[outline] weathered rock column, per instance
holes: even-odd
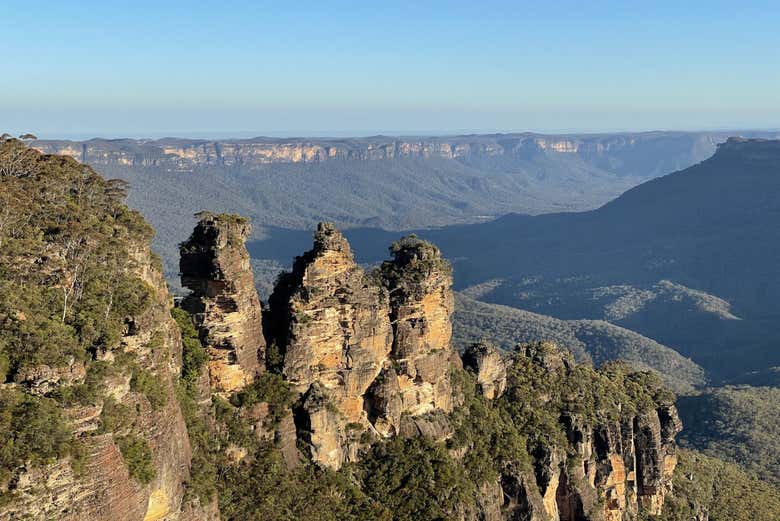
[[[451,345],[452,331],[451,316],[454,309],[451,268],[436,246],[410,235],[394,243],[390,249],[393,259],[383,263],[379,273],[390,296],[390,317],[393,327],[393,345],[391,355],[379,380],[372,390],[374,396],[372,414],[376,419],[377,429],[384,437],[399,433],[402,412],[414,417],[437,411],[448,412],[452,409],[452,390],[450,380],[450,362],[454,352]]]
[[[277,325],[275,342],[283,353],[283,373],[293,389],[305,397],[297,420],[314,460],[334,468],[353,458],[350,447],[355,445],[354,438],[371,428],[364,405],[364,395],[379,373],[391,349],[392,335],[386,291],[356,264],[348,243],[341,233],[330,223],[320,223],[314,237],[314,247],[295,260],[292,271],[281,278],[271,298],[273,318]]]
[[[653,515],[660,515],[666,495],[671,491],[673,473],[677,463],[675,436],[683,429],[675,405],[669,404],[640,415],[635,420],[635,436],[637,464],[637,483],[639,502],[643,509]]]
[[[238,216],[203,212],[197,215],[201,218],[189,239],[181,245],[180,271],[182,284],[193,292],[182,302],[182,307],[194,315],[199,329],[201,338],[209,353],[209,377],[212,390],[221,393],[231,393],[252,382],[257,374],[265,368],[265,342],[262,329],[261,304],[257,295],[245,241],[250,231],[248,220]]]

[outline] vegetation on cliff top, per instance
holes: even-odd
[[[153,231],[138,213],[123,205],[127,187],[123,181],[107,181],[90,168],[66,157],[41,155],[15,139],[0,140],[0,385],[5,386],[0,393],[0,491],[8,490],[8,479],[18,472],[68,456],[78,471],[84,459],[83,441],[90,433],[82,433],[75,439],[67,418],[70,412],[84,406],[103,406],[94,434],[112,433],[132,476],[144,484],[155,475],[149,444],[134,431],[138,412],[105,396],[105,381],[109,378],[121,379],[135,369],[131,387],[146,396],[156,409],[166,401],[158,379],[132,361],[132,356],[119,350],[121,338],[139,325],[135,323],[151,306],[153,291],[136,272],[135,259],[152,238]]]
[[[97,348],[113,348],[118,341],[127,317],[139,314],[148,305],[150,291],[142,281],[127,270],[128,258],[135,244],[142,244],[151,238],[152,231],[139,214],[128,209],[122,202],[126,188],[124,183],[105,180],[91,169],[69,158],[31,153],[23,143],[8,139],[0,143],[0,164],[7,165],[0,177],[0,359],[6,381],[12,381],[25,369],[43,365],[55,367],[88,360]]]

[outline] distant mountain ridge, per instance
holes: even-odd
[[[430,230],[416,230],[419,235],[436,243],[454,264],[457,290],[480,288],[474,296],[486,302],[508,305],[560,319],[606,320],[673,348],[706,368],[711,378],[732,381],[741,374],[780,365],[780,333],[777,329],[780,279],[780,141],[732,139],[720,146],[715,156],[689,168],[643,183],[595,211],[534,216],[513,214],[485,223],[449,226]],[[249,244],[254,258],[273,258],[285,265],[289,260],[287,243],[300,243],[297,231],[273,230],[269,239]],[[383,254],[376,230],[354,229],[346,232],[363,262],[374,262]]]
[[[639,133],[549,135],[532,133],[414,137],[377,136],[361,138],[266,138],[212,140],[175,138],[149,139],[93,139],[85,141],[53,140],[38,141],[34,147],[43,152],[68,155],[82,162],[98,165],[119,165],[139,167],[160,167],[171,170],[184,171],[199,167],[226,167],[249,168],[261,165],[281,163],[312,163],[334,160],[383,160],[404,158],[423,159],[454,159],[467,163],[473,161],[504,157],[527,158],[539,153],[573,154],[585,157],[610,156],[624,161],[622,165],[612,159],[612,166],[617,166],[620,174],[645,177],[670,171],[684,163],[699,160],[711,154],[716,144],[735,134],[724,132],[643,132]],[[651,162],[645,161],[661,148],[675,146],[676,157],[661,155]],[[773,133],[748,131],[738,135],[765,136]],[[641,154],[643,161],[635,161],[628,154]],[[667,164],[659,168],[658,161]]]
[[[780,363],[777,302],[780,292],[780,141],[732,139],[720,146],[714,157],[687,169],[642,184],[597,210],[582,213],[554,214],[535,217],[511,215],[489,223],[450,227],[425,233],[456,261],[456,281],[464,287],[501,277],[502,281],[479,297],[486,301],[511,305],[561,318],[607,319],[610,311],[593,299],[607,289],[628,284],[627,294],[651,292],[638,311],[625,312],[614,322],[668,345],[673,345],[705,367],[732,375]],[[619,299],[605,299],[605,305],[614,305]]]
[[[269,227],[308,230],[321,220],[333,221],[343,228],[366,227],[400,230],[482,222],[510,213],[536,214],[597,208],[643,181],[691,165],[710,156],[718,143],[726,140],[731,132],[644,132],[638,133],[545,135],[529,133],[452,136],[337,138],[264,138],[213,140],[171,138],[157,139],[94,139],[86,141],[38,140],[32,146],[43,152],[68,155],[94,167],[105,175],[130,182],[129,204],[143,213],[159,232],[153,245],[162,255],[169,282],[176,277],[176,245],[185,239],[195,221],[191,214],[206,208],[245,214],[254,222],[255,240],[264,237]],[[747,131],[738,133],[749,136],[780,136],[780,133]]]

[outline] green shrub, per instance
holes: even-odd
[[[110,362],[100,361],[96,361],[89,364],[85,378],[82,383],[68,386],[60,386],[52,393],[52,397],[62,404],[68,406],[77,404],[84,405],[96,404],[104,389],[104,379],[113,371]]]
[[[701,519],[700,514],[707,513],[709,521],[775,521],[780,518],[780,490],[765,482],[761,481],[733,464],[709,457],[695,451],[679,450],[679,464],[674,476],[673,492],[666,498],[661,516],[647,519],[662,521],[688,521],[692,519]]]
[[[463,507],[476,501],[476,487],[467,475],[464,468],[452,459],[443,444],[434,442],[424,437],[408,439],[395,438],[390,441],[376,444],[356,467],[356,474],[361,477],[364,492],[391,512],[394,520],[445,519],[455,519]]]
[[[152,451],[147,441],[140,437],[133,435],[127,435],[114,438],[119,448],[130,475],[132,477],[141,484],[147,484],[151,482],[156,475]]]
[[[71,431],[62,415],[60,407],[54,400],[35,396],[11,389],[0,389],[0,483],[4,482],[15,468],[28,464],[36,466],[51,462],[70,454],[74,446]]]
[[[473,375],[462,369],[454,369],[451,374],[454,389],[464,397],[464,404],[453,411],[451,418],[455,431],[448,443],[451,448],[468,449],[463,459],[463,463],[471,480],[478,485],[495,479],[502,468],[510,462],[526,469],[531,469],[531,459],[528,454],[526,438],[519,430],[508,414],[492,402],[485,399],[476,390],[476,382]]]
[[[172,308],[171,314],[175,320],[180,330],[181,334],[183,347],[182,360],[182,379],[189,383],[195,382],[199,376],[202,368],[208,360],[208,354],[205,348],[201,344],[198,333],[193,323],[190,315],[184,310],[180,308]]]
[[[292,401],[292,394],[289,388],[289,384],[278,374],[268,372],[264,372],[257,377],[254,382],[235,394],[231,398],[231,403],[237,407],[247,407],[262,402],[268,403],[270,415],[269,418],[269,426],[273,426],[277,425],[288,411]]]
[[[203,505],[211,503],[217,492],[217,461],[219,446],[219,441],[207,424],[204,411],[199,407],[193,387],[182,381],[177,385],[176,393],[182,413],[184,417],[192,452],[192,460],[189,480],[186,484],[186,492],[185,501],[197,496]]]
[[[165,386],[161,379],[148,371],[141,369],[136,369],[133,374],[130,383],[131,390],[143,394],[148,400],[154,410],[158,410],[167,403],[167,391]]]
[[[10,371],[10,360],[7,354],[1,351],[0,352],[0,383],[5,382],[8,375]]]
[[[104,400],[98,427],[97,434],[108,433],[118,433],[130,427],[134,420],[135,415],[133,410],[129,407],[116,401],[113,397],[108,396]]]
[[[227,520],[262,521],[389,521],[394,518],[388,509],[362,492],[348,469],[337,472],[312,465],[303,465],[292,469],[288,468],[279,450],[270,443],[261,443],[256,451],[246,462],[236,465],[224,465],[221,470],[219,505],[222,518]]]

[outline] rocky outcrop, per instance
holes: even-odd
[[[283,374],[294,390],[302,396],[302,406],[298,412],[299,425],[316,461],[334,467],[354,457],[354,436],[371,428],[364,401],[364,395],[381,370],[390,352],[392,339],[387,292],[356,264],[348,243],[341,233],[329,224],[323,223],[318,226],[313,249],[296,259],[291,273],[284,275],[271,298],[272,312],[276,334],[275,342],[283,352]]]
[[[399,434],[402,416],[413,418],[404,429],[408,432],[424,431],[443,438],[448,431],[446,420],[427,424],[423,416],[437,411],[448,412],[452,405],[452,393],[449,381],[449,362],[452,355],[450,317],[453,305],[449,267],[434,246],[414,238],[401,241],[394,249],[394,258],[375,273],[367,274],[355,262],[349,245],[343,235],[330,224],[321,222],[316,231],[312,250],[297,258],[291,272],[282,276],[270,300],[269,330],[275,347],[283,354],[282,373],[301,398],[296,417],[299,431],[315,461],[333,467],[357,458],[358,450],[373,438]]]
[[[682,429],[682,425],[674,405],[667,405],[645,414],[639,416],[635,421],[635,441],[637,449],[637,491],[640,503],[644,510],[653,515],[660,515],[665,497],[671,490],[672,476],[677,464],[676,446],[674,438]]]
[[[595,421],[579,413],[564,412],[560,420],[566,432],[568,455],[564,446],[540,445],[532,454],[533,470],[509,465],[501,474],[501,483],[505,498],[504,507],[509,519],[524,519],[543,521],[566,521],[589,520],[618,521],[637,519],[639,513],[659,515],[666,495],[671,491],[672,475],[677,462],[674,438],[682,427],[675,408],[671,403],[660,403],[656,408],[614,418]],[[548,373],[561,373],[574,377],[574,364],[570,356],[560,352],[552,343],[537,343],[518,348],[517,353]],[[467,367],[472,367],[473,353],[465,355]],[[479,353],[481,349],[470,349]]]
[[[220,393],[230,393],[240,389],[254,380],[256,374],[264,369],[265,342],[262,330],[261,306],[255,287],[248,253],[244,244],[251,228],[246,220],[238,216],[222,214],[218,215],[202,212],[198,223],[189,239],[181,245],[180,267],[182,284],[193,292],[182,301],[182,307],[194,315],[200,330],[201,341],[207,347],[209,354],[209,375],[211,390]]]
[[[454,309],[451,270],[449,263],[442,258],[438,248],[411,235],[400,240],[391,246],[392,260],[384,262],[380,270],[382,282],[390,294],[390,318],[393,325],[392,369],[388,366],[376,391],[384,395],[380,387],[387,386],[398,391],[401,411],[415,416],[438,410],[449,412],[452,408],[452,391],[449,374],[450,361],[453,352],[451,347],[452,333],[451,315]],[[379,415],[387,418],[389,411],[378,409]]]
[[[189,477],[190,447],[186,427],[174,393],[174,382],[181,370],[181,340],[178,328],[169,313],[171,298],[147,244],[137,244],[127,265],[152,289],[150,306],[140,315],[126,318],[127,327],[118,347],[96,353],[98,360],[112,364],[120,351],[131,356],[138,370],[148,371],[159,381],[163,395],[163,405],[153,406],[144,394],[132,390],[128,383],[131,377],[120,367],[114,369],[114,376],[106,379],[104,393],[96,406],[75,405],[65,409],[65,413],[71,420],[74,433],[86,452],[82,470],[76,471],[68,458],[40,468],[21,469],[10,485],[13,501],[0,507],[0,519],[60,520],[75,521],[84,519],[130,521],[177,520],[182,508],[190,512],[193,520],[203,519],[200,509],[182,505],[184,486]],[[120,431],[97,433],[102,411],[109,396],[121,405],[137,413],[131,433],[147,442],[152,452],[155,476],[149,484],[141,484],[131,476],[116,439],[129,433],[127,426]],[[47,386],[68,385],[83,381],[83,369],[71,369],[64,371],[41,370],[25,376],[34,380],[39,389],[42,378]]]
[[[489,343],[482,342],[473,344],[467,348],[463,355],[463,365],[474,372],[477,378],[477,382],[484,397],[489,400],[499,397],[504,391],[506,387],[506,363],[502,354],[496,347]]]

